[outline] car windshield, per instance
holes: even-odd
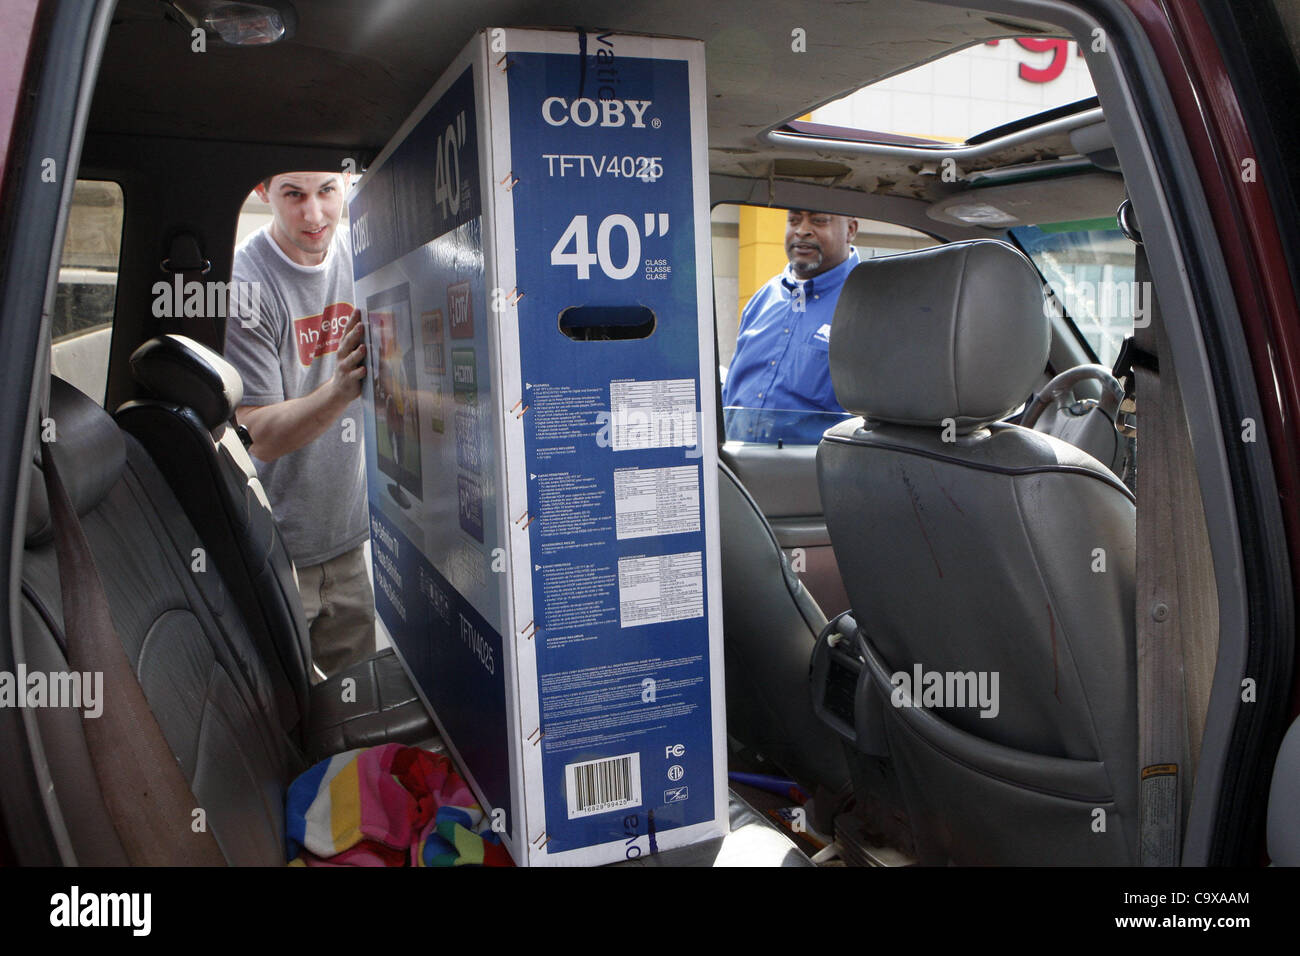
[[[1029,256],[1099,363],[1113,365],[1125,338],[1133,333],[1135,314],[1146,314],[1145,296],[1140,295],[1134,280],[1135,246],[1110,220],[1017,227],[1010,230],[1011,235]]]

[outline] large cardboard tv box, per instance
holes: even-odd
[[[491,29],[476,36],[371,166],[349,202],[357,297],[367,322],[366,441],[377,608],[455,756],[516,862],[523,864],[595,864],[639,856],[725,834],[727,815],[707,185],[703,50],[700,42],[594,33]]]

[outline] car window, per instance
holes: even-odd
[[[847,416],[834,401],[827,366],[830,323],[842,276],[831,270],[825,274],[832,284],[825,300],[817,290],[820,279],[814,276],[805,311],[789,329],[790,344],[782,343],[783,328],[774,330],[775,340],[751,325],[739,336],[746,309],[753,299],[753,312],[759,312],[761,297],[772,294],[788,263],[786,247],[787,209],[723,204],[714,209],[712,219],[715,307],[718,327],[719,369],[724,384],[724,423],[727,440],[787,444],[817,444],[825,430]],[[851,245],[859,261],[934,245],[936,240],[916,230],[885,222],[861,219]],[[770,396],[754,388],[728,389],[725,377],[736,361],[738,347],[743,351],[740,374],[753,375],[757,352],[762,352],[777,385]],[[791,392],[803,393],[803,400],[790,399]]]
[[[57,282],[52,335],[52,371],[87,394],[102,401],[105,391],[120,254],[123,217],[123,193],[116,182],[79,180],[75,184]]]
[[[1112,366],[1125,338],[1133,333],[1135,314],[1145,315],[1147,306],[1134,281],[1135,247],[1112,221],[1017,227],[1009,231],[1029,256],[1099,363]]]

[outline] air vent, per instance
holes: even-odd
[[[848,728],[855,729],[854,703],[859,675],[857,671],[832,655],[829,660],[823,702],[825,709]]]

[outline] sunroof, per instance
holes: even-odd
[[[931,141],[961,143],[985,131],[1058,107],[1096,96],[1087,65],[1076,41],[1038,37],[996,40],[960,49],[869,85],[812,111],[812,123],[857,131],[860,139],[862,131]]]

